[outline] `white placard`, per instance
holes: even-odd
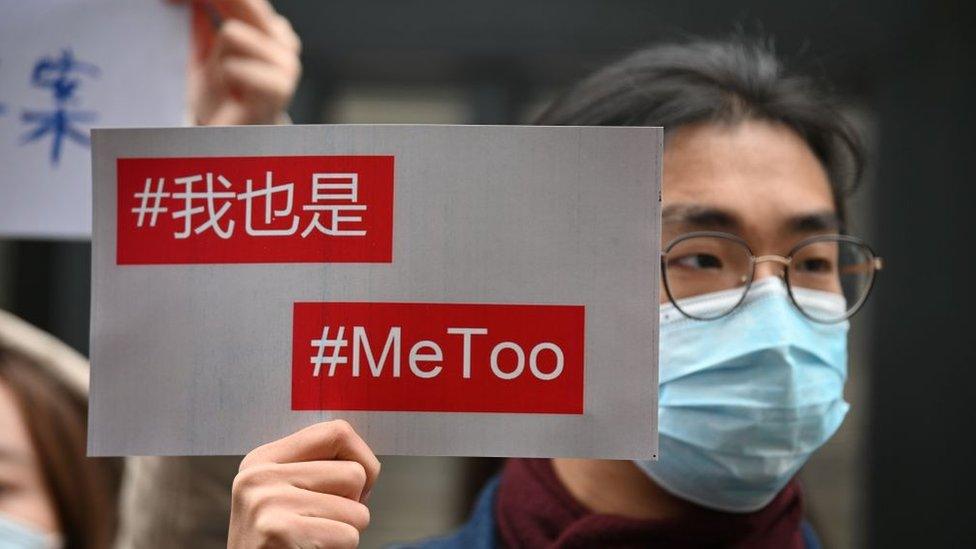
[[[36,238],[89,238],[91,231],[91,178],[89,132],[92,127],[181,125],[185,117],[187,59],[190,37],[189,8],[162,0],[31,0],[0,3],[0,166],[0,236]]]
[[[310,424],[336,417],[348,419],[378,454],[650,458],[657,452],[657,366],[662,130],[658,128],[341,125],[110,130],[93,131],[95,189],[89,454],[95,455],[239,454]]]

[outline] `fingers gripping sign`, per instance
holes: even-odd
[[[267,0],[213,0],[194,4],[196,53],[193,57],[190,70],[190,106],[195,123],[202,125],[268,124],[277,122],[293,96],[301,73],[300,40],[286,19],[275,11]]]
[[[368,526],[370,518],[365,502],[379,473],[380,463],[367,445],[346,421],[336,420],[317,424],[255,449],[244,458],[233,484],[232,507],[228,543],[229,548],[287,547],[357,547],[360,532]]]

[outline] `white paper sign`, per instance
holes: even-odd
[[[93,455],[238,454],[330,417],[348,419],[378,454],[650,458],[657,452],[657,360],[662,129],[652,128],[353,125],[109,130],[93,131],[94,183],[93,284],[89,453]]]
[[[88,238],[91,231],[91,179],[89,132],[93,126],[169,126],[183,123],[186,100],[186,68],[190,37],[188,8],[160,0],[30,0],[0,2],[0,166],[0,235],[20,237]]]

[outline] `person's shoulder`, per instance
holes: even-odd
[[[468,521],[459,529],[445,536],[409,543],[392,545],[387,549],[453,549],[457,548],[472,549],[494,549],[497,544],[497,536],[495,519],[493,511],[495,498],[498,491],[499,477],[497,476],[489,480],[479,495]]]

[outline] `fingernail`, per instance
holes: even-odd
[[[368,501],[370,497],[372,490],[372,488],[368,489],[370,490],[365,491],[362,495],[360,502],[364,504],[366,504]]]

